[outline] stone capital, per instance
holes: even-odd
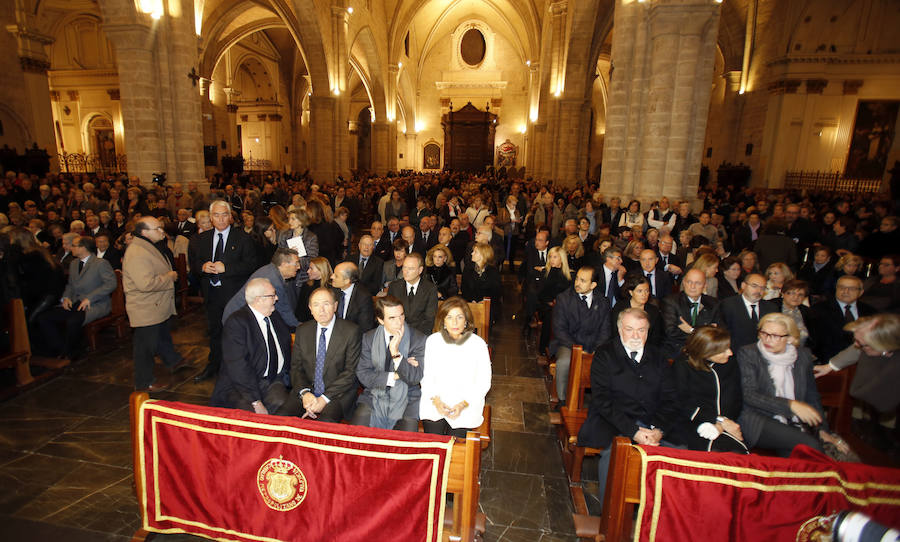
[[[560,0],[550,3],[549,10],[552,16],[562,16],[566,15],[568,8],[568,0]]]
[[[50,61],[42,60],[26,56],[19,57],[21,69],[24,71],[22,72],[40,74],[46,75],[50,67]]]
[[[863,85],[863,80],[845,80],[843,83],[843,95],[857,95],[858,91]]]
[[[649,35],[653,38],[666,35],[701,35],[707,27],[710,20],[718,15],[718,4],[697,3],[669,4],[653,3],[648,11]]]
[[[107,92],[111,100],[115,101],[119,101],[120,99],[120,89],[116,88],[117,89],[107,89],[106,93]]]
[[[828,80],[824,79],[806,79],[806,86],[807,94],[823,94],[824,89],[828,84]]]
[[[226,111],[233,114],[237,113],[238,109],[239,106],[235,104],[227,104],[226,107]]]
[[[102,28],[108,40],[112,42],[117,51],[124,50],[138,50],[149,51],[153,49],[155,40],[152,29],[144,24],[136,23],[131,24],[103,24]]]

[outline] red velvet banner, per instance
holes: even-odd
[[[807,447],[789,459],[726,453],[714,454],[661,447],[640,446],[644,458],[642,478],[643,494],[635,534],[636,540],[658,542],[697,540],[762,541],[794,541],[804,523],[817,516],[826,516],[845,509],[861,510],[885,525],[900,527],[900,470],[874,467],[851,463],[839,463]]]
[[[259,541],[392,540],[438,542],[442,536],[444,500],[453,442],[447,437],[333,424],[162,401],[148,401],[142,406],[139,429],[143,437],[140,453],[143,517],[145,530],[163,533],[183,532],[228,541]]]

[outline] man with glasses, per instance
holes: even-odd
[[[130,324],[134,328],[133,343],[133,354],[135,366],[135,389],[153,391],[165,389],[165,385],[156,383],[153,372],[155,355],[159,355],[163,362],[173,372],[189,365],[176,351],[172,341],[169,319],[176,314],[174,295],[174,285],[178,275],[157,244],[166,238],[159,219],[151,216],[141,218],[135,225],[134,236],[125,253],[122,266],[126,308]]]
[[[703,294],[706,283],[706,276],[704,272],[698,269],[692,269],[686,273],[682,282],[682,292],[674,293],[663,300],[661,310],[666,335],[663,351],[665,357],[673,358],[679,354],[689,335],[693,332],[695,327],[713,324],[719,320],[719,312],[718,301],[713,297]]]
[[[734,351],[742,346],[756,342],[757,334],[757,327],[760,319],[765,315],[777,311],[777,307],[773,302],[762,299],[766,285],[766,278],[759,274],[749,274],[743,279],[739,296],[731,296],[722,301],[719,308],[719,325],[725,327],[731,335],[731,347]]]
[[[863,291],[863,283],[859,278],[847,275],[838,279],[834,298],[824,300],[812,306],[810,312],[810,346],[816,356],[820,360],[829,360],[836,354],[850,345],[852,341],[852,334],[843,330],[845,325],[854,321],[861,317],[875,314],[875,308],[859,301]]]
[[[223,335],[223,358],[222,369],[211,398],[211,406],[240,409],[261,414],[289,415],[296,412],[288,412],[290,385],[291,347],[290,330],[275,309],[279,297],[274,286],[264,277],[249,280],[243,291],[245,304],[226,319]]]
[[[292,284],[286,284],[295,277],[300,267],[300,260],[297,252],[290,248],[278,247],[275,252],[270,263],[262,267],[253,273],[248,281],[229,301],[224,310],[222,320],[223,326],[231,315],[246,304],[245,293],[247,285],[253,280],[259,278],[267,279],[274,288],[277,295],[276,310],[285,324],[291,329],[296,328],[299,323],[295,313],[297,303],[296,290]]]

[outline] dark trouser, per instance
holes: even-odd
[[[779,457],[789,457],[794,447],[799,444],[804,444],[823,453],[822,445],[817,437],[803,431],[797,427],[782,423],[772,418],[765,419],[759,436],[755,445],[761,448],[774,450]]]
[[[263,378],[259,381],[259,386],[263,393],[262,401],[267,410],[270,415],[296,415],[296,412],[290,411],[289,400],[290,391],[280,379],[270,383],[267,379]],[[236,390],[231,390],[226,397],[226,402],[235,408],[251,412],[255,412],[250,401]]]
[[[223,325],[221,321],[226,304],[229,300],[224,291],[220,291],[222,287],[217,288],[210,286],[208,294],[205,301],[210,345],[209,365],[211,370],[216,374],[221,366],[222,356],[222,337]]]
[[[539,343],[539,348],[538,353],[543,354],[547,349],[549,345],[552,328],[552,308],[548,306],[541,306],[538,308],[538,312],[541,322],[542,322]]]
[[[598,496],[601,506],[605,505],[604,500],[612,452],[612,441],[609,446],[602,450],[599,457],[598,480],[599,481]],[[664,439],[660,441],[659,446],[673,448],[684,449],[686,446],[675,444]]]
[[[474,429],[466,428],[452,428],[446,420],[445,418],[437,421],[429,420],[422,420],[423,427],[425,433],[445,435],[451,435],[460,438],[465,438],[468,431],[472,431]]]
[[[370,427],[371,419],[373,412],[371,407],[367,404],[359,403],[356,408],[353,416],[350,422],[353,425],[367,426]],[[418,420],[414,418],[403,417],[395,423],[393,429],[403,431],[414,432],[418,432]]]
[[[160,323],[148,326],[136,327],[133,334],[133,354],[135,366],[135,389],[144,389],[153,384],[155,380],[153,373],[155,355],[159,355],[167,367],[171,368],[179,362],[181,358],[175,350],[172,340],[169,319]]]
[[[76,310],[73,302],[73,310],[66,310],[61,307],[54,307],[40,314],[37,318],[37,322],[44,344],[44,348],[50,355],[71,357],[75,354],[80,343],[85,316],[85,312]],[[61,327],[63,328],[60,334]]]

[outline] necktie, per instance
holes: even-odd
[[[393,338],[393,336],[389,336],[388,342],[388,346],[386,349],[384,370],[387,372],[393,372],[393,361],[390,350],[389,345]]]
[[[758,317],[757,309],[755,304],[751,304],[751,320],[752,320],[754,324],[758,324],[759,320],[759,315]]]
[[[364,271],[367,261],[368,258],[364,257],[360,259],[360,269]]]
[[[275,380],[278,370],[278,355],[276,343],[269,317],[264,318],[266,325],[267,333],[268,355],[268,366],[267,379],[271,382]]]
[[[78,269],[79,275],[82,271],[84,266],[84,261],[80,260],[79,259],[78,265]]]
[[[340,318],[344,319],[345,307],[345,303],[346,295],[343,289],[340,293],[340,299],[338,305],[337,312]]]
[[[323,374],[327,347],[326,340],[326,334],[327,328],[322,328],[318,343],[318,346],[316,356],[316,362],[314,378],[314,387],[313,392],[317,397],[324,394],[325,388]]]
[[[655,285],[652,278],[653,274],[652,272],[648,272],[646,275],[651,287],[651,293],[654,297],[656,296]]]
[[[848,305],[845,305],[844,315],[844,319],[846,323],[849,323],[855,321],[855,319],[851,311],[849,303]]]
[[[698,313],[698,307],[699,303],[691,303],[691,326],[694,327],[696,326],[696,322]]]
[[[614,307],[616,303],[616,289],[618,285],[615,271],[610,271],[608,276],[607,289],[607,297],[609,298],[611,307]]]
[[[638,352],[636,351],[631,351],[630,354],[630,358],[636,365],[638,362],[636,358]]]
[[[590,308],[590,307],[587,301],[587,296],[585,295],[581,295],[581,299],[588,308]]]
[[[408,295],[408,299],[410,303],[412,302],[415,294],[414,288],[411,285],[409,291]]]
[[[224,253],[224,241],[222,233],[218,233],[218,240],[214,256],[213,261],[223,261]]]
[[[541,266],[542,266],[546,265],[546,261],[544,251],[539,251],[539,262]]]
[[[428,238],[428,232],[424,232],[426,233],[423,233],[423,239],[427,244]]]

